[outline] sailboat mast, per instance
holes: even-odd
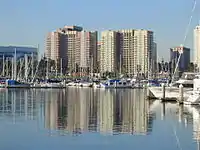
[[[58,58],[55,64],[56,70],[56,79],[58,76]]]
[[[9,57],[7,57],[6,60],[6,75],[8,78],[9,74]]]
[[[3,54],[3,67],[2,74],[4,78],[5,75],[5,58]]]
[[[47,57],[47,61],[46,74],[46,79],[48,79],[48,76],[49,72],[47,71],[49,71],[48,67],[49,69],[48,59]]]
[[[61,57],[60,64],[60,76],[62,77],[63,76],[62,67],[62,59]]]
[[[120,65],[119,63],[120,67],[119,70],[120,68],[119,72],[121,76],[121,53],[120,55]]]
[[[19,75],[16,77],[19,78],[21,81],[22,75],[21,76],[22,72],[21,74],[22,70],[21,72],[22,64],[22,59],[20,59],[20,66]]]
[[[12,64],[11,62],[12,69],[11,74],[11,78],[14,79],[14,58],[12,56],[11,60]]]
[[[28,78],[28,58],[26,53],[25,55],[25,79],[27,82]]]
[[[16,81],[17,71],[17,55],[16,57],[17,53],[17,49],[15,48],[14,62],[14,78]]]
[[[91,59],[91,78],[93,75],[93,56]]]
[[[34,76],[34,56],[32,52],[31,58],[32,62],[31,60],[31,70],[32,80]]]

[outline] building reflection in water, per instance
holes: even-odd
[[[152,126],[152,122],[153,118],[149,111],[149,102],[145,99],[144,92],[140,92],[141,90],[97,90],[85,88],[80,89],[76,88],[69,88],[65,91],[47,92],[45,95],[45,127],[51,130],[59,129],[72,134],[78,134],[86,132],[98,131],[103,134],[117,134],[121,133],[138,134],[146,134],[151,132]]]
[[[140,90],[130,90],[126,89],[118,90],[107,90],[84,88],[68,88],[63,90],[57,89],[9,89],[0,92],[0,116],[9,116],[14,122],[16,119],[33,120],[37,120],[40,125],[51,131],[57,131],[70,134],[80,134],[86,132],[99,132],[102,134],[119,134],[123,133],[134,134],[146,134],[151,132],[152,126],[153,118],[150,112],[149,100],[145,100],[144,91]]]
[[[186,108],[190,114],[186,114],[188,115],[186,116],[188,121],[186,122],[191,123],[193,124],[193,138],[197,143],[197,149],[200,150],[200,107],[198,106],[186,106]]]

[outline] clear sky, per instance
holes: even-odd
[[[81,25],[87,30],[96,30],[100,31],[110,29],[117,29],[142,28],[151,30],[155,32],[155,40],[158,45],[158,54],[159,58],[163,57],[167,59],[169,58],[169,48],[183,43],[184,36],[187,24],[191,15],[191,12],[194,0],[99,0],[101,1],[93,0],[1,0],[0,7],[0,45],[31,45],[35,46],[40,45],[40,52],[44,51],[44,42],[46,33],[57,28],[62,27],[65,25]],[[200,18],[200,4],[197,2],[197,8],[194,14],[192,23],[190,27],[188,38],[185,45],[192,48],[193,44],[193,28],[197,25]]]

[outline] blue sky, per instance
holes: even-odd
[[[40,45],[40,51],[44,51],[44,42],[46,33],[59,27],[63,27],[65,25],[81,25],[87,30],[96,30],[100,31],[110,29],[119,29],[140,28],[152,30],[155,32],[155,40],[158,44],[158,54],[159,58],[169,58],[169,48],[183,43],[184,36],[187,24],[191,15],[191,12],[194,0],[103,0],[99,1],[95,0],[21,0],[1,0],[0,9],[0,45],[31,45],[35,46]],[[200,18],[200,3],[197,3],[197,8],[193,16],[193,19],[185,45],[192,48],[193,44],[193,28],[197,25]],[[193,54],[193,49],[191,51]]]

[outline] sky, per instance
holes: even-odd
[[[40,53],[44,52],[45,38],[46,34],[51,31],[64,26],[65,25],[77,25],[82,26],[86,30],[94,30],[101,31],[105,30],[132,29],[145,29],[154,31],[155,42],[157,43],[158,57],[160,61],[163,58],[168,61],[169,57],[169,48],[183,44],[186,46],[191,48],[191,58],[193,55],[193,29],[198,24],[200,17],[200,2],[197,2],[195,13],[191,13],[194,2],[194,0],[103,0],[99,1],[95,0],[21,0],[0,0],[0,45],[37,46],[39,43]],[[187,42],[183,43],[186,30],[191,15],[194,17],[189,28],[186,41]]]

